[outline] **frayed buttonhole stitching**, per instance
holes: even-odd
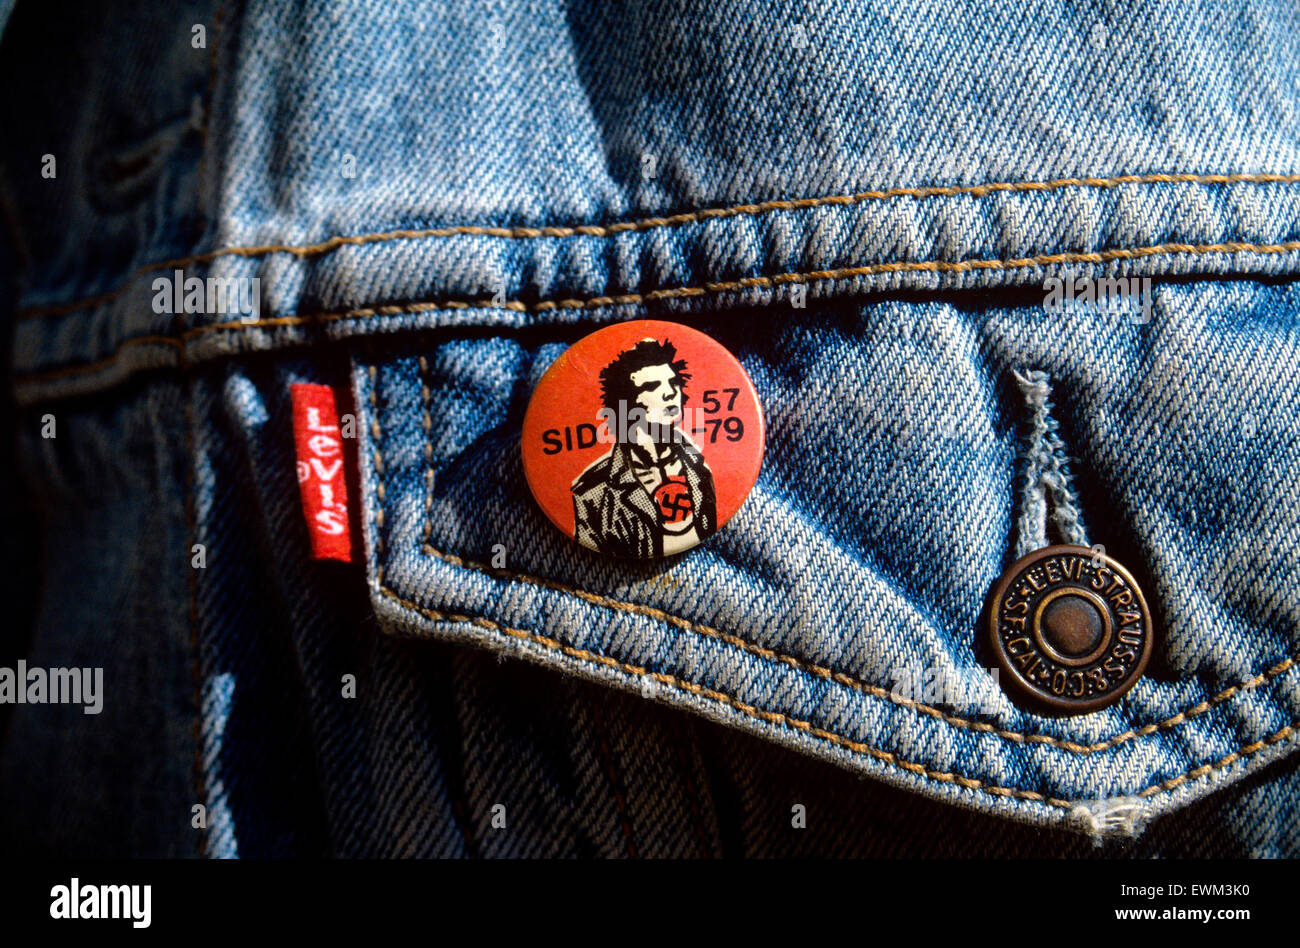
[[[1021,456],[1023,471],[1017,536],[1016,561],[1048,544],[1047,535],[1049,512],[1061,542],[1081,546],[1089,546],[1073,485],[1068,456],[1054,417],[1049,376],[1041,370],[1012,371],[1026,401],[1029,414],[1029,425]]]

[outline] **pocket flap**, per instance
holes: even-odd
[[[1295,655],[1298,512],[1292,488],[1300,469],[1286,426],[1300,404],[1296,374],[1267,383],[1272,409],[1254,411],[1251,439],[1232,434],[1266,384],[1247,369],[1268,335],[1240,330],[1268,312],[1283,288],[1251,285],[1245,321],[1207,284],[1162,286],[1159,326],[1073,319],[1068,352],[1039,306],[950,299],[826,303],[795,316],[776,307],[681,318],[716,338],[741,359],[768,413],[768,453],[756,488],[727,528],[689,553],[651,564],[602,559],[553,528],[528,493],[520,463],[521,420],[530,392],[551,361],[593,325],[418,334],[356,359],[353,379],[363,438],[361,464],[368,569],[376,610],[392,632],[470,643],[637,692],[929,796],[1039,824],[1065,825],[1093,834],[1127,833],[1295,749],[1300,696]],[[1013,556],[1020,435],[1025,413],[1012,376],[1023,365],[1045,365],[1055,378],[1061,428],[1075,458],[1080,508],[1092,521],[1094,539],[1131,567],[1147,592],[1156,627],[1156,650],[1148,672],[1119,704],[1075,717],[1043,717],[1019,706],[993,681],[979,631],[987,594]],[[1199,401],[1169,379],[1186,352],[1197,352]]]

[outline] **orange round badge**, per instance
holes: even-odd
[[[682,324],[646,320],[617,324],[588,335],[563,353],[543,376],[531,398],[523,423],[522,458],[528,485],[542,509],[559,528],[585,546],[600,553],[629,558],[655,558],[682,552],[705,540],[724,525],[740,507],[758,478],[764,447],[764,421],[758,398],[744,369],[729,352],[709,336]]]

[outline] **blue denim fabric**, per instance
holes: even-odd
[[[19,469],[36,521],[11,548],[29,549],[34,621],[13,652],[38,665],[106,665],[106,709],[9,708],[0,764],[5,841],[61,853],[444,855],[987,854],[1297,855],[1300,636],[1297,411],[1300,407],[1300,15],[1291,3],[1237,2],[1230,17],[1173,4],[1034,4],[1015,15],[966,3],[454,3],[119,5],[84,23],[20,4],[4,30],[3,163]],[[655,565],[601,560],[556,532],[529,497],[519,464],[519,428],[531,388],[564,347],[601,324],[647,316],[686,322],[719,339],[748,370],[766,410],[769,448],[757,487],[729,525],[697,550]],[[993,689],[941,703],[895,693],[900,671],[952,672],[988,685],[981,616],[990,588],[1018,552],[1060,537],[1104,545],[1145,589],[1158,636],[1149,672],[1117,705],[1083,717],[1041,717]],[[289,384],[331,383],[359,422],[353,482],[364,553],[352,566],[310,561],[292,464]],[[175,271],[262,281],[258,319],[154,312],[152,280]],[[1151,316],[1043,308],[1049,278],[1151,278]],[[56,57],[72,68],[33,89],[20,79]],[[809,830],[790,829],[793,805],[809,807]],[[59,177],[39,177],[43,154],[58,156]],[[207,830],[190,828],[195,803],[207,806]],[[1057,492],[1037,490],[1046,463]]]

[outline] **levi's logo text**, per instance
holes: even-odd
[[[756,393],[741,364],[715,340],[685,325],[647,320],[609,326],[580,340],[552,365],[534,391],[525,419],[521,444],[526,478],[539,506],[559,528],[585,546],[602,554],[632,558],[656,558],[682,552],[710,537],[736,513],[758,478],[763,448],[763,417]]]
[[[313,558],[351,562],[351,543],[345,474],[345,453],[333,391],[328,385],[293,384],[291,390],[297,474],[304,516],[311,540]]]

